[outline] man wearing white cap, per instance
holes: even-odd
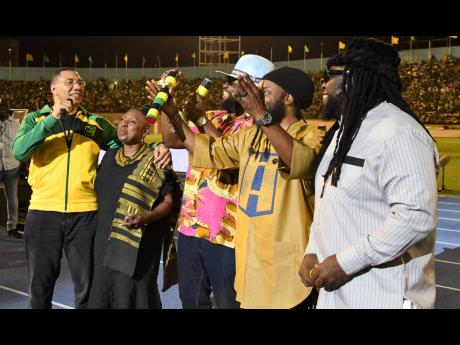
[[[211,304],[210,296],[212,291],[217,308],[239,308],[234,288],[235,270],[235,252],[234,248],[235,222],[238,188],[237,184],[238,170],[221,170],[206,168],[197,168],[189,166],[187,170],[179,222],[178,259],[177,263],[180,297],[184,308],[209,308]],[[231,73],[216,71],[227,75],[227,81],[224,85],[225,98],[222,105],[225,110],[218,110],[203,112],[196,111],[195,102],[191,102],[188,125],[194,133],[204,132],[214,138],[233,136],[241,130],[253,124],[253,120],[233,98],[232,94],[237,90],[233,82],[243,73],[248,73],[256,84],[267,73],[275,69],[273,63],[261,56],[248,54],[239,59]],[[171,148],[185,148],[179,137],[171,132],[172,125],[167,116],[162,114],[162,132],[165,144]],[[147,82],[149,94],[153,97],[156,89],[155,83]],[[168,111],[168,103],[162,109]],[[194,161],[191,153],[189,161]],[[197,106],[203,108],[203,104]]]
[[[304,248],[308,241],[309,229],[313,216],[311,177],[312,168],[324,133],[309,125],[301,118],[299,110],[309,108],[313,98],[314,86],[310,77],[299,69],[284,67],[265,74],[258,89],[255,85],[253,76],[241,73],[231,94],[254,120],[255,125],[244,129],[234,136],[217,138],[194,134],[185,126],[181,125],[184,144],[194,155],[193,166],[226,169],[239,168],[238,181],[239,194],[236,215],[235,249],[236,267],[235,285],[236,297],[242,308],[279,308],[310,307],[314,301],[313,288],[304,286],[298,279],[298,272],[303,256]],[[174,123],[178,114],[171,101],[165,111]]]

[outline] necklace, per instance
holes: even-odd
[[[147,150],[149,146],[145,144],[142,144],[132,156],[128,157],[124,155],[123,151],[123,147],[120,148],[117,153],[115,157],[116,162],[119,166],[123,167],[136,161],[140,159],[144,156],[144,154],[148,152]]]

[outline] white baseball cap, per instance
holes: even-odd
[[[264,76],[266,74],[274,70],[275,66],[272,62],[265,58],[261,56],[252,54],[248,54],[242,56],[237,62],[234,67],[231,73],[227,73],[222,71],[216,71],[216,73],[220,73],[236,78],[243,73],[247,73],[251,78],[256,85],[257,86],[259,82]]]

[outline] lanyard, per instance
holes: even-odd
[[[76,113],[73,117],[71,124],[69,119],[69,121],[67,121],[69,124],[69,128],[67,131],[65,128],[63,120],[61,118],[61,123],[63,127],[64,135],[66,143],[67,149],[70,150],[72,142],[73,134],[74,133],[73,130],[74,125],[77,114]]]

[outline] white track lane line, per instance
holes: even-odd
[[[7,291],[11,292],[27,297],[29,296],[29,294],[21,291],[4,286],[0,285],[0,289],[3,289]],[[56,302],[52,301],[52,304],[61,308],[66,309],[74,309],[73,307]]]
[[[460,230],[449,229],[443,228],[437,228],[437,230],[445,231],[454,232],[460,233]]]
[[[451,245],[459,247],[457,246],[460,246],[460,243],[452,243],[446,242],[436,241],[436,243],[443,244]]]
[[[449,287],[440,285],[436,285],[436,287],[447,289],[456,291],[460,291],[460,289],[458,288]]]
[[[456,262],[449,261],[443,260],[435,259],[436,262],[439,262],[451,264],[458,265],[460,266],[460,263]]]
[[[454,210],[442,209],[438,208],[438,211],[454,212],[460,213],[460,210]]]
[[[452,205],[456,205],[460,206],[460,203],[455,203],[443,201],[438,201],[439,204],[445,204]]]
[[[460,222],[460,219],[446,218],[442,217],[438,217],[438,219],[453,221]]]

